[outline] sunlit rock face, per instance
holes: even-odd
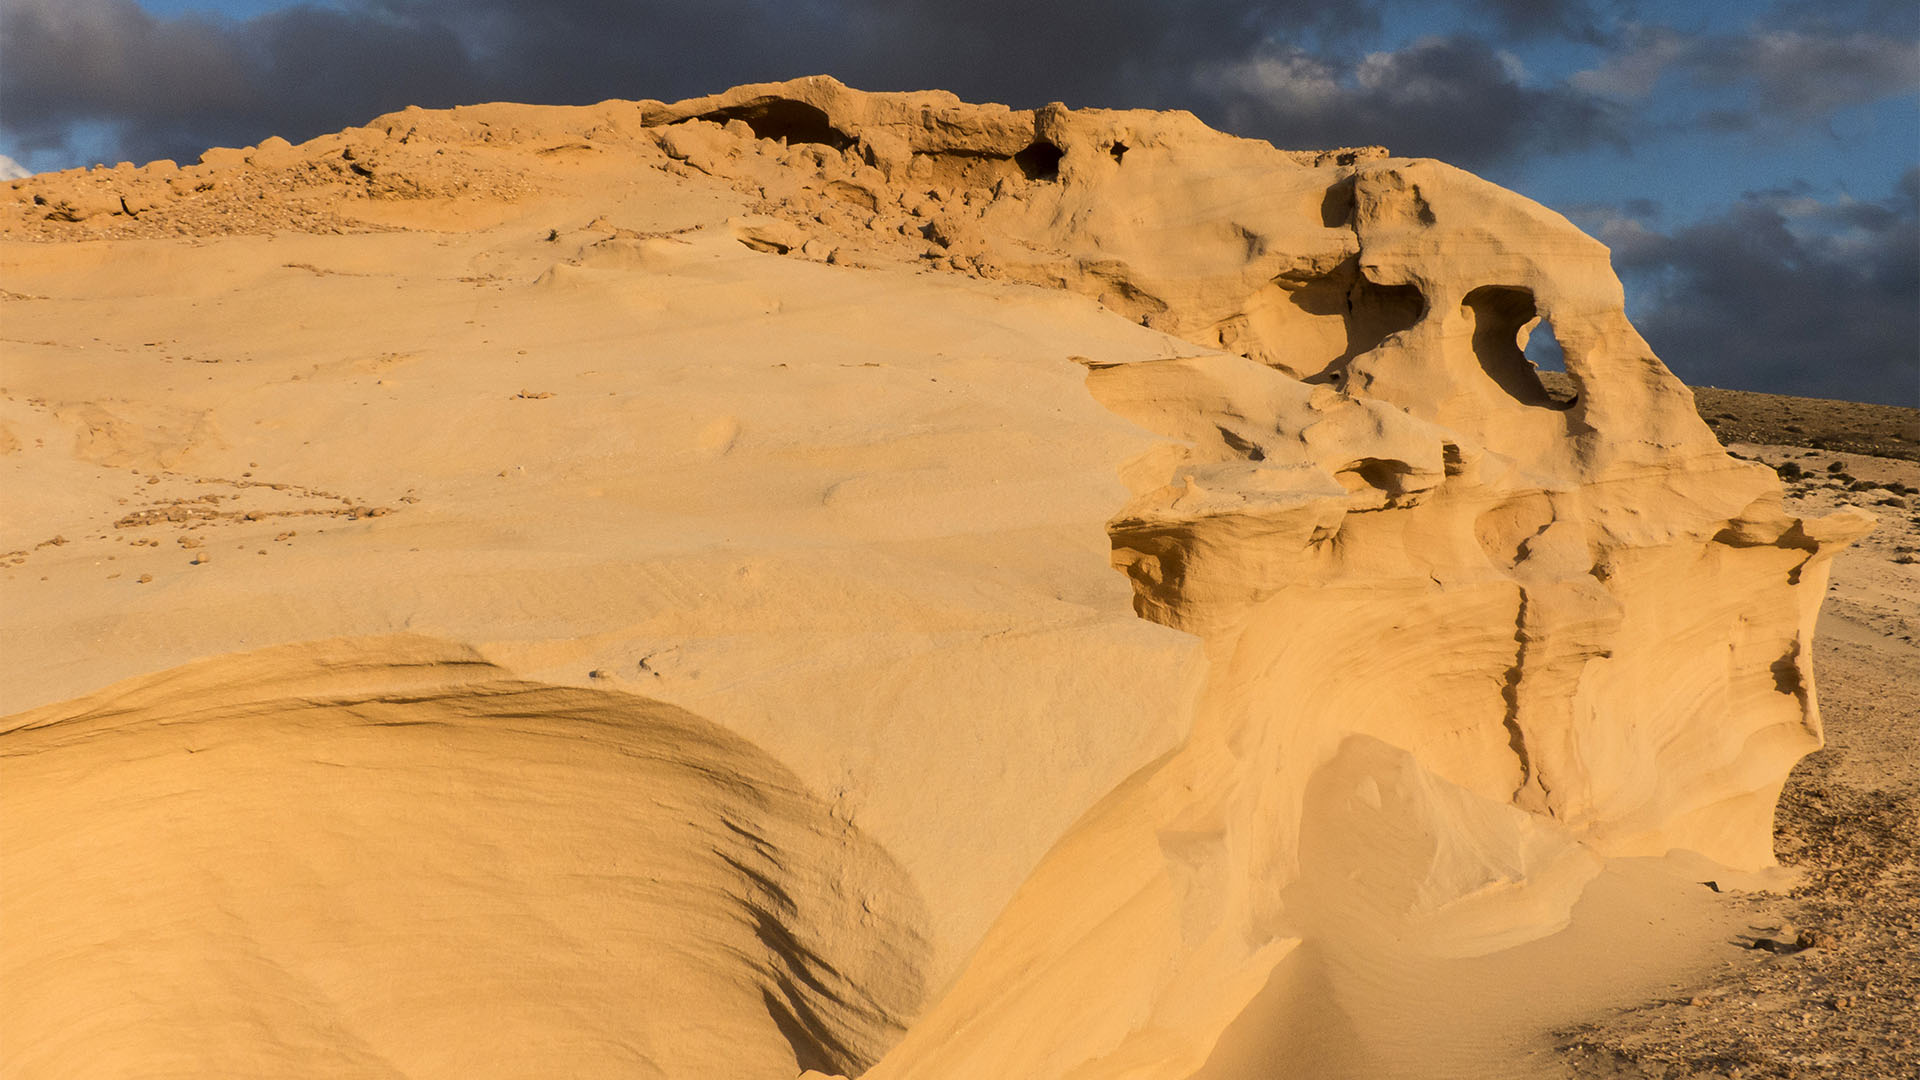
[[[12,602],[0,630],[19,673],[0,729],[2,1044],[44,1076],[149,1066],[260,1075],[569,1076],[1238,1077],[1225,1049],[1313,1017],[1355,1043],[1352,1076],[1397,1035],[1385,972],[1491,962],[1568,927],[1582,898],[1615,861],[1685,851],[1737,872],[1771,864],[1771,809],[1788,768],[1820,741],[1809,645],[1832,554],[1867,527],[1865,516],[1789,517],[1772,471],[1727,456],[1626,318],[1606,250],[1555,213],[1449,166],[1366,148],[1297,153],[1211,131],[1188,114],[973,106],[944,93],[866,94],[814,78],[683,102],[410,110],[304,144],[212,151],[201,164],[28,177],[0,199],[14,368],[0,422],[17,492],[47,514],[7,525]],[[1573,390],[1551,391],[1523,350],[1550,330]]]

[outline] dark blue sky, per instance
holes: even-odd
[[[1626,0],[1279,0],[1257,3],[1185,0],[388,0],[0,0],[0,151],[34,169],[162,157],[191,160],[206,146],[251,144],[272,133],[299,140],[414,103],[431,107],[483,100],[580,103],[612,98],[680,98],[746,82],[824,72],[866,89],[948,88],[971,100],[1189,109],[1217,127],[1295,147],[1371,143],[1457,163],[1562,211],[1613,247],[1635,321],[1668,363],[1691,382],[1915,405],[1920,398],[1920,7],[1908,0],[1649,3]]]

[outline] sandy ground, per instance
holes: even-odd
[[[1912,461],[1920,460],[1920,413],[1914,409],[1875,404],[1826,400],[1706,387],[1693,388],[1702,417],[1725,442],[1779,442],[1802,448],[1845,452]]]
[[[1640,1004],[1558,1033],[1566,1075],[1581,1078],[1905,1078],[1920,1074],[1920,851],[1920,503],[1920,464],[1781,444],[1733,443],[1733,452],[1777,466],[1797,465],[1807,479],[1788,483],[1787,505],[1797,513],[1822,513],[1847,503],[1873,511],[1881,521],[1875,532],[1838,558],[1820,626],[1815,665],[1827,744],[1794,769],[1776,812],[1776,842],[1781,864],[1798,873],[1799,880],[1786,894],[1722,892],[1723,903],[1741,925],[1721,945],[1715,971]],[[1784,410],[1747,410],[1722,426],[1763,433]],[[1852,425],[1858,441],[1893,443],[1892,433],[1854,416],[1828,428]],[[1826,401],[1819,413],[1829,418],[1873,407]],[[1729,399],[1700,394],[1704,414],[1723,408]],[[1913,410],[1884,410],[1885,419],[1911,426]],[[1766,395],[1743,394],[1742,401],[1771,405]]]

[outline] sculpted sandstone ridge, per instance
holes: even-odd
[[[1865,512],[1793,517],[1772,469],[1728,456],[1628,320],[1606,250],[1556,213],[1450,166],[1367,148],[1295,153],[1212,131],[1187,114],[970,105],[946,93],[868,94],[816,77],[685,101],[409,110],[305,143],[210,151],[201,163],[40,175],[0,187],[8,362],[0,431],[9,500],[5,650],[0,1038],[20,1075],[81,1075],[119,1062],[186,1074],[430,1077],[516,1075],[1146,1078],[1508,1074],[1496,1014],[1543,1017],[1586,969],[1658,970],[1662,939],[1622,940],[1636,896],[1769,869],[1774,804],[1789,768],[1821,742],[1810,645],[1833,554],[1871,526]],[[1572,392],[1544,383],[1523,347],[1550,329]]]

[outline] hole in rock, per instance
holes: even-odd
[[[820,143],[841,151],[853,144],[854,139],[833,126],[827,113],[816,107],[793,100],[773,100],[757,103],[730,107],[703,114],[697,118],[723,124],[729,120],[738,119],[746,123],[759,139],[784,140],[790,145],[801,143]]]
[[[1578,397],[1578,385],[1566,368],[1565,355],[1549,320],[1540,315],[1537,320],[1521,329],[1524,356],[1534,365],[1544,387],[1557,406],[1570,407]]]
[[[1528,335],[1523,351],[1528,360],[1532,362],[1538,371],[1564,373],[1566,369],[1564,354],[1553,332],[1551,323],[1543,317],[1521,330]]]
[[[1355,207],[1355,191],[1353,178],[1349,177],[1334,184],[1327,188],[1321,204],[1322,226],[1329,228],[1345,227],[1351,223]]]
[[[1221,327],[1222,345],[1309,382],[1342,383],[1344,367],[1354,358],[1379,346],[1387,337],[1415,326],[1426,313],[1426,300],[1416,285],[1380,285],[1362,276],[1356,258],[1348,258],[1328,274],[1305,278],[1279,277],[1247,299],[1240,316]]]
[[[1034,142],[1014,155],[1014,162],[1028,180],[1053,181],[1058,179],[1060,162],[1065,152],[1051,141],[1042,139]]]
[[[1557,409],[1570,408],[1573,400],[1557,398],[1549,392],[1533,362],[1522,348],[1522,331],[1544,328],[1549,339],[1552,331],[1540,317],[1532,291],[1523,287],[1494,285],[1476,288],[1463,299],[1462,308],[1473,324],[1472,348],[1483,371],[1512,398],[1528,406]]]
[[[1426,300],[1418,287],[1410,284],[1380,285],[1357,276],[1348,294],[1349,304],[1346,319],[1348,342],[1341,363],[1375,348],[1391,335],[1412,328],[1426,312]]]
[[[1120,163],[1130,148],[1124,142],[1115,142],[1109,149],[1109,153],[1116,163]]]

